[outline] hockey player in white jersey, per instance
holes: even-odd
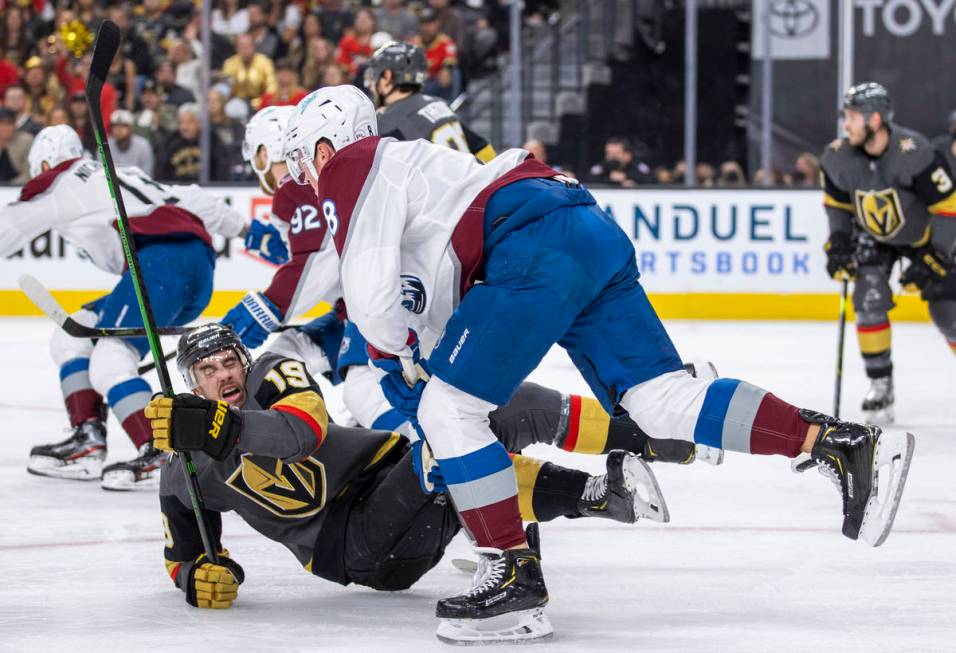
[[[145,338],[76,339],[58,329],[51,340],[51,354],[59,369],[60,382],[73,433],[64,441],[32,448],[28,469],[32,474],[84,480],[101,479],[104,489],[129,489],[156,486],[164,457],[150,446],[151,430],[142,412],[152,393],[149,383],[137,375],[137,364],[149,349]],[[23,187],[18,200],[0,210],[0,256],[8,256],[45,231],[53,228],[98,268],[120,276],[114,290],[72,315],[81,324],[106,327],[143,325],[116,225],[114,208],[101,163],[84,157],[81,141],[75,131],[66,125],[47,127],[36,136],[29,154],[31,180]],[[119,168],[118,177],[156,322],[160,326],[184,325],[198,317],[211,297],[215,258],[210,233],[232,238],[244,232],[245,218],[221,200],[194,186],[168,186],[156,182],[137,168]],[[102,467],[107,455],[106,426],[107,404],[137,448],[139,456],[133,460]]]
[[[836,480],[843,498],[843,534],[878,546],[890,532],[914,445],[912,436],[889,436],[877,428],[844,422],[796,407],[753,385],[735,379],[697,380],[684,371],[678,354],[640,285],[632,242],[585,189],[519,150],[509,150],[482,166],[472,156],[422,141],[400,142],[377,136],[373,104],[355,88],[337,87],[315,91],[299,103],[287,129],[284,155],[295,180],[312,185],[339,252],[341,279],[350,317],[367,339],[373,356],[399,387],[407,382],[407,409],[420,423],[464,524],[474,539],[484,563],[473,587],[462,595],[438,601],[439,637],[450,641],[520,639],[546,636],[552,631],[542,610],[549,600],[537,553],[528,547],[520,520],[512,462],[488,429],[488,412],[505,402],[555,342],[562,345],[607,410],[620,403],[645,431],[744,453],[796,456],[804,451]],[[420,355],[417,334],[443,333],[426,362]],[[427,385],[415,376],[424,363],[432,373]],[[887,482],[875,483],[880,468],[889,468]]]

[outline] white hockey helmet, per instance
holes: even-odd
[[[275,179],[271,173],[271,164],[284,162],[282,151],[284,136],[289,119],[295,108],[291,106],[271,106],[258,111],[247,124],[242,145],[242,157],[247,161],[258,176],[262,190],[270,195],[274,193],[279,181]],[[260,148],[264,148],[267,154],[265,166],[260,169],[257,164],[257,154]]]
[[[351,84],[319,89],[309,94],[298,103],[289,121],[285,136],[283,155],[293,179],[298,183],[304,185],[308,183],[305,174],[307,168],[317,179],[318,175],[314,167],[314,156],[316,144],[321,140],[327,140],[335,151],[361,138],[377,135],[377,121],[374,106],[366,94]]]
[[[57,125],[43,128],[35,137],[28,155],[29,171],[31,178],[39,175],[42,171],[42,163],[46,162],[51,168],[65,161],[83,156],[84,149],[77,132],[71,127],[67,125]]]

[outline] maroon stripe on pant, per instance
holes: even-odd
[[[480,547],[488,547],[500,549],[506,549],[521,545],[525,539],[525,535],[519,510],[517,495],[501,501],[478,508],[466,510],[459,513],[462,522],[475,539],[475,544]]]
[[[143,411],[136,410],[121,423],[133,443],[138,448],[150,441],[152,437],[151,429]]]
[[[781,400],[771,393],[767,393],[762,399],[753,423],[751,434],[751,454],[778,454],[793,458],[797,456],[805,440],[809,424],[800,418],[798,408]]]
[[[105,420],[106,410],[102,396],[92,389],[84,389],[75,392],[66,397],[64,401],[70,420],[71,428],[90,420]]]

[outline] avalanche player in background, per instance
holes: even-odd
[[[60,384],[73,433],[64,441],[32,448],[28,471],[38,475],[87,480],[101,478],[104,489],[156,488],[163,455],[150,446],[150,430],[143,411],[153,391],[137,373],[137,364],[149,349],[146,339],[101,338],[97,340],[72,338],[57,328],[51,342],[51,354],[60,371]],[[101,163],[83,157],[83,148],[77,133],[67,125],[43,128],[34,141],[29,156],[31,180],[22,188],[19,200],[0,210],[0,256],[8,256],[42,233],[53,228],[98,268],[121,277],[113,291],[72,315],[77,321],[90,326],[114,327],[143,325],[116,225],[114,208]],[[156,182],[137,168],[125,167],[117,172],[156,322],[160,326],[184,325],[199,316],[211,297],[215,257],[210,234],[234,237],[242,233],[246,220],[224,202],[194,186],[167,186]],[[106,430],[106,402],[138,450],[137,459],[102,467],[107,455]]]
[[[888,313],[895,305],[889,281],[891,271],[898,258],[910,261],[900,278],[901,285],[917,287],[928,304],[931,318],[956,353],[956,267],[952,258],[956,234],[956,190],[948,164],[923,135],[893,123],[892,103],[885,87],[872,82],[850,87],[843,100],[845,137],[828,145],[821,158],[825,191],[824,200],[831,233],[826,245],[828,273],[835,277],[846,275],[855,277],[853,299],[860,348],[871,385],[861,405],[870,423],[885,424],[894,420],[893,366],[891,356],[891,330]]]
[[[460,526],[445,494],[426,487],[425,478],[438,481],[435,475],[422,475],[413,467],[416,447],[394,432],[330,425],[321,392],[300,358],[267,351],[254,362],[232,329],[215,323],[194,328],[180,339],[176,364],[193,394],[153,398],[146,410],[158,449],[191,450],[217,549],[221,549],[221,512],[234,511],[261,534],[286,546],[308,572],[343,585],[354,583],[381,590],[407,589],[440,560],[446,547]],[[517,455],[514,462],[522,471],[521,503],[523,516],[530,521],[549,521],[560,516],[603,517],[633,524],[639,496],[628,485],[627,475],[651,471],[634,456],[618,450],[609,456],[609,474],[598,476]],[[245,574],[225,551],[218,566],[206,559],[178,457],[162,471],[160,501],[166,533],[165,559],[169,574],[191,605],[204,608],[230,608]],[[516,451],[542,437],[534,433],[538,420],[523,419],[506,436]],[[215,437],[209,435],[217,413],[222,423]]]
[[[529,547],[521,524],[514,467],[504,448],[489,429],[488,413],[505,403],[555,342],[564,347],[608,412],[619,403],[646,432],[746,453],[796,456],[803,451],[836,481],[842,493],[844,535],[878,546],[889,533],[913,451],[913,437],[884,434],[877,428],[844,422],[788,404],[768,392],[736,379],[703,380],[689,375],[639,283],[633,244],[586,190],[515,148],[482,165],[471,156],[420,140],[408,143],[378,137],[373,105],[356,88],[336,87],[313,92],[299,103],[287,129],[284,154],[294,180],[313,186],[340,255],[340,277],[349,314],[369,343],[372,358],[393,377],[393,388],[405,384],[409,410],[421,425],[463,523],[475,541],[484,564],[469,592],[438,601],[439,637],[448,640],[537,638],[552,632],[542,609],[548,600],[538,554]],[[427,361],[421,358],[416,332],[442,335]],[[403,278],[413,277],[420,296],[409,311],[402,301]],[[432,371],[427,385],[415,376],[423,363]],[[881,468],[892,467],[885,483],[875,482]]]

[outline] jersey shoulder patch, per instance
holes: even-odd
[[[899,164],[906,177],[912,177],[917,175],[933,163],[935,156],[935,151],[926,137],[919,133],[909,129],[894,126],[894,131],[888,147]]]

